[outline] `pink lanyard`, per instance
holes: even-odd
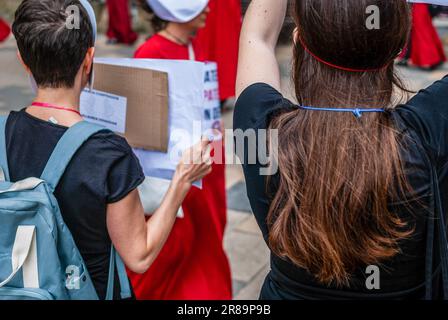
[[[80,112],[74,109],[70,108],[66,108],[49,104],[45,103],[38,102],[34,102],[30,105],[32,106],[42,108],[54,109],[58,110],[62,110],[72,112],[77,114],[80,116],[81,116]]]

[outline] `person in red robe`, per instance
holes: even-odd
[[[6,40],[9,37],[11,30],[9,26],[4,20],[0,18],[0,42],[2,42]]]
[[[446,60],[446,56],[444,51],[444,47],[437,32],[437,31],[432,22],[432,18],[428,4],[423,4],[417,3],[412,5],[412,11],[413,23],[410,42],[409,42],[406,50],[404,50],[401,56],[402,60],[400,64],[405,65],[410,64],[419,67],[423,69],[432,70],[443,64]]]
[[[132,22],[129,10],[129,5],[128,0],[107,0],[107,5],[109,17],[109,26],[106,34],[108,39],[109,43],[120,43],[132,45],[136,41],[138,37],[137,33],[132,30]]]
[[[242,17],[241,0],[211,0],[209,4],[210,10],[210,14],[207,21],[207,26],[199,31],[197,40],[200,45],[207,60],[218,62],[219,84],[220,96],[222,101],[235,97],[235,88],[238,58],[239,38],[242,25]]]
[[[151,268],[144,275],[129,274],[137,299],[158,300],[227,300],[232,298],[232,286],[229,262],[223,247],[223,240],[226,221],[225,165],[215,163],[211,174],[203,180],[203,190],[193,188],[188,195],[183,204],[184,217],[177,219],[169,239]],[[176,23],[163,20],[154,15],[153,26],[157,33],[153,36],[136,51],[135,58],[145,58],[205,61],[205,57],[197,40],[192,37],[196,30],[204,25],[209,11],[207,6],[194,20],[187,23]],[[152,12],[151,7],[143,0],[142,5],[147,11]],[[222,142],[215,142],[214,149],[223,148]]]

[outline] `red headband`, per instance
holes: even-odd
[[[299,41],[305,50],[307,52],[316,60],[321,63],[333,68],[345,71],[352,72],[372,72],[379,71],[389,66],[389,63],[379,68],[365,69],[355,69],[341,66],[334,64],[331,63],[319,57],[310,50],[306,45],[301,36],[298,36]]]

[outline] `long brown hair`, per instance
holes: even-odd
[[[359,267],[379,263],[399,253],[399,242],[412,234],[411,228],[387,207],[392,198],[399,197],[402,191],[408,188],[400,155],[400,137],[389,113],[366,113],[359,119],[348,113],[306,111],[298,109],[277,115],[271,122],[270,129],[279,129],[279,187],[272,202],[268,218],[270,246],[274,253],[289,260],[313,274],[322,284],[349,285],[351,274]],[[402,0],[296,0],[291,10],[297,26],[298,36],[314,55],[332,64],[354,69],[378,69],[378,71],[358,72],[348,72],[330,67],[320,62],[304,49],[299,40],[295,46],[293,76],[298,103],[306,106],[340,108],[393,108],[394,88],[404,88],[394,70],[394,59],[405,45],[409,34],[410,16],[408,5]],[[380,28],[370,30],[366,25],[367,18],[366,9],[369,5],[376,5],[380,10]]]

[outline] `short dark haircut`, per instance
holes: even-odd
[[[154,31],[157,32],[164,30],[167,26],[169,22],[160,18],[155,14],[153,9],[151,8],[147,2],[147,0],[138,0],[139,4],[141,8],[151,16],[150,21],[151,24]]]
[[[30,69],[37,83],[40,88],[72,88],[77,74],[87,53],[88,49],[94,45],[93,29],[88,15],[85,9],[78,0],[23,0],[15,14],[15,18],[12,28],[23,61]],[[68,16],[66,9],[72,5],[77,5],[80,10],[79,28],[68,28],[66,24]]]

